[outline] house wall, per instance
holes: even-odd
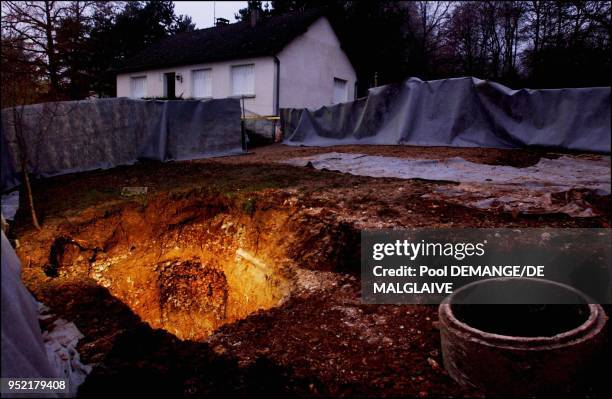
[[[280,108],[316,108],[333,103],[333,81],[334,77],[342,79],[347,81],[348,94],[347,99],[353,101],[356,78],[356,73],[344,51],[328,20],[324,16],[313,23],[305,33],[298,37],[283,49],[277,56],[280,62]]]
[[[231,96],[231,67],[235,65],[254,64],[254,76],[255,96],[251,98],[245,98],[244,105],[246,111],[261,115],[274,115],[275,98],[274,83],[276,78],[274,61],[272,57],[258,57],[260,58],[245,59],[203,64],[198,64],[176,67],[121,74],[117,75],[117,97],[131,97],[131,77],[146,76],[147,97],[162,97],[164,93],[164,73],[174,72],[183,76],[183,82],[176,81],[176,97],[192,98],[192,70],[210,68],[212,72],[212,98],[225,98]]]
[[[279,107],[284,108],[316,108],[333,103],[334,78],[339,78],[347,81],[347,101],[354,99],[356,74],[329,22],[325,17],[321,17],[310,26],[306,32],[292,41],[277,55],[280,65]],[[255,65],[254,81],[255,87],[255,97],[244,99],[245,110],[259,115],[274,115],[276,99],[276,65],[273,57],[254,58],[168,68],[121,74],[117,75],[117,97],[131,97],[131,77],[146,76],[147,97],[161,97],[164,93],[164,73],[174,72],[183,76],[183,82],[176,81],[176,95],[185,98],[192,98],[192,71],[197,69],[212,68],[212,98],[223,98],[231,96],[231,66],[251,63]]]

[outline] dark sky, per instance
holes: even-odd
[[[196,28],[206,28],[214,25],[214,16],[228,19],[231,23],[235,22],[234,14],[238,12],[238,10],[247,6],[247,1],[174,1],[176,14],[183,14],[191,16],[193,21],[196,25]]]

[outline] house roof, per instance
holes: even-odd
[[[184,65],[275,55],[296,37],[304,33],[313,22],[323,15],[318,9],[309,12],[291,13],[273,17],[264,17],[253,27],[246,21],[182,33],[163,39],[146,48],[135,56],[128,59],[118,68],[116,72],[130,72]]]

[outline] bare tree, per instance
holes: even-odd
[[[3,36],[2,41],[2,105],[10,107],[10,115],[3,111],[3,118],[8,117],[13,128],[15,142],[18,149],[18,161],[22,176],[22,187],[32,222],[36,228],[40,228],[35,208],[28,171],[28,147],[24,132],[23,115],[25,105],[36,101],[38,83],[37,78],[37,70],[30,56],[22,50],[21,38]]]
[[[57,102],[53,102],[35,105],[28,105],[38,102],[42,93],[45,89],[45,83],[32,54],[24,51],[21,42],[22,38],[2,36],[2,60],[1,67],[2,89],[2,109],[2,121],[8,129],[3,131],[8,145],[15,157],[22,176],[21,181],[21,191],[33,224],[37,229],[41,228],[36,210],[30,174],[32,166],[39,167],[39,156],[44,149],[44,140],[47,136],[50,129],[58,117],[66,116],[74,108]]]
[[[473,1],[456,4],[444,29],[445,50],[456,66],[455,72],[471,75],[482,76],[492,79],[507,80],[515,78],[518,74],[517,57],[519,42],[522,37],[520,33],[521,24],[524,19],[524,5],[519,1]]]
[[[456,72],[463,74],[475,76],[479,76],[483,75],[481,41],[482,37],[479,16],[479,5],[475,2],[466,2],[460,4],[454,9],[448,22],[445,26],[444,39],[446,53],[446,57],[451,59],[454,69],[451,73]]]
[[[525,9],[522,1],[508,1],[506,2],[501,2],[498,11],[504,51],[503,58],[502,74],[508,76],[517,73],[517,59],[518,43],[520,39],[519,33],[520,25],[524,17]]]
[[[33,193],[28,171],[28,163],[29,159],[28,154],[28,144],[25,136],[23,116],[24,116],[24,105],[12,107],[12,123],[18,148],[18,153],[20,168],[22,175],[22,184],[25,192],[25,196],[32,223],[34,227],[40,230],[40,226],[34,203]]]
[[[45,162],[41,162],[41,155],[45,150],[46,139],[53,125],[61,118],[65,118],[76,109],[76,104],[67,102],[48,102],[34,105],[16,104],[10,108],[10,117],[9,124],[12,128],[13,136],[11,137],[14,144],[13,149],[16,149],[17,156],[22,177],[22,191],[25,195],[26,203],[31,217],[32,223],[39,230],[40,225],[35,206],[30,173],[44,171]],[[15,84],[15,93],[19,90]]]
[[[430,66],[430,60],[436,58],[436,54],[442,46],[442,42],[441,38],[442,28],[449,16],[449,11],[454,2],[450,1],[418,1],[416,4],[416,11],[411,24],[410,34],[415,42],[420,46],[420,56],[424,72],[429,72]]]
[[[32,53],[41,67],[45,69],[49,81],[51,93],[55,95],[60,92],[60,68],[56,46],[56,32],[61,20],[67,9],[69,3],[58,1],[44,0],[42,1],[6,1],[2,3],[3,13],[2,21],[4,30],[22,38],[24,46],[22,50]]]
[[[524,23],[521,32],[526,39],[522,57],[525,70],[531,81],[546,85],[554,85],[561,80],[573,85],[589,85],[593,83],[599,84],[602,77],[609,74],[610,56],[609,45],[611,13],[611,3],[607,1],[574,1],[562,2],[539,0],[534,0],[525,4]]]
[[[79,26],[86,25],[91,17],[91,12],[94,7],[98,7],[94,1],[63,1],[44,0],[40,1],[4,1],[2,5],[2,19],[3,33],[23,39],[21,43],[21,50],[31,54],[34,61],[44,70],[49,82],[50,94],[54,97],[60,92],[62,67],[58,46],[57,35],[63,23],[68,20]],[[72,40],[81,41],[85,38],[76,34]]]

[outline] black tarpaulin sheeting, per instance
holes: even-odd
[[[139,159],[148,159],[161,161],[199,158],[241,152],[241,111],[239,99],[218,99],[206,101],[148,101],[123,98],[71,101],[30,105],[17,109],[23,119],[24,135],[28,150],[28,169],[34,175],[47,176],[110,167],[134,163]],[[2,109],[1,133],[2,137],[2,189],[6,190],[18,184],[19,161],[13,109]]]
[[[354,101],[320,108],[316,110],[300,109],[281,109],[281,121],[286,145],[326,146],[351,144],[408,145],[468,147],[518,148],[533,146],[550,147],[581,151],[610,153],[611,132],[610,113],[610,87],[533,90],[529,89],[513,90],[497,83],[470,77],[428,81],[412,78],[402,83],[372,88],[367,97]]]

